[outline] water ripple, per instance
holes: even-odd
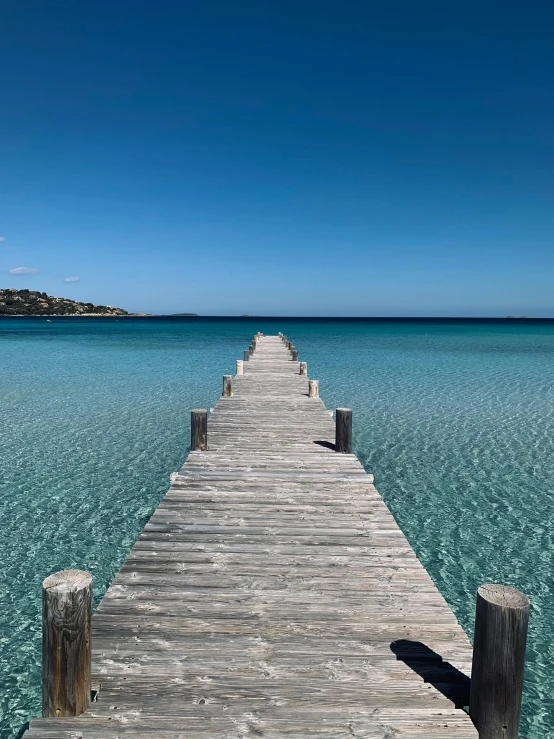
[[[532,607],[521,738],[540,739],[554,734],[554,591],[554,329],[550,326],[401,324],[215,321],[208,323],[168,321],[1,321],[0,328],[2,363],[0,390],[2,457],[0,461],[0,504],[4,526],[0,550],[4,585],[0,592],[0,716],[2,737],[14,737],[27,719],[40,712],[40,583],[46,575],[65,567],[90,569],[95,578],[95,597],[99,599],[168,486],[168,475],[182,463],[188,447],[189,408],[212,406],[220,391],[221,374],[232,371],[253,331],[284,332],[293,337],[329,408],[347,405],[354,409],[355,449],[409,540],[467,632],[472,635],[476,587],[485,581],[500,581],[524,590],[531,598]]]

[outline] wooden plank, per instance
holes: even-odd
[[[308,380],[279,336],[259,336],[241,374],[232,379],[232,397],[220,397],[208,421],[208,451],[192,451],[113,582],[93,618],[93,684],[100,687],[97,700],[80,718],[34,720],[25,736],[36,739],[136,736],[199,739],[252,737],[330,739],[435,739],[474,739],[478,736],[467,714],[457,707],[467,704],[471,649],[468,639],[392,517],[355,455],[335,453],[335,423],[320,397],[308,397]]]

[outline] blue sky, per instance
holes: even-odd
[[[220,2],[118,1],[87,3],[18,0],[2,10],[0,159],[0,286],[45,290],[52,294],[155,313],[322,315],[505,315],[554,316],[554,95],[554,7],[551,2],[353,2],[289,0]],[[13,276],[19,266],[39,272]]]

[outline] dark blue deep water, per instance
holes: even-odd
[[[205,319],[40,319],[0,318],[0,567],[0,736],[15,737],[29,718],[40,714],[40,581],[56,570],[73,567],[90,570],[94,576],[96,599],[100,598],[168,486],[170,473],[181,465],[187,453],[190,407],[212,407],[220,392],[222,374],[231,373],[255,331],[289,334],[308,364],[310,377],[320,379],[320,394],[328,407],[349,406],[354,409],[355,450],[417,553],[468,633],[472,634],[476,587],[492,580],[512,585],[530,595],[532,607],[521,738],[538,739],[554,734],[554,323],[400,322],[331,320]]]

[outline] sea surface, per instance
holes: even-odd
[[[188,449],[190,408],[213,406],[221,391],[221,376],[231,372],[255,332],[286,333],[294,342],[312,377],[320,380],[320,394],[328,407],[347,406],[354,408],[354,448],[401,527],[468,634],[472,636],[476,587],[485,582],[502,582],[525,591],[532,603],[521,739],[554,737],[554,323],[308,320],[298,319],[54,319],[0,318],[0,724],[0,737],[17,737],[29,719],[40,714],[41,581],[51,573],[68,567],[92,571],[97,603],[169,485],[169,474],[183,463]]]

